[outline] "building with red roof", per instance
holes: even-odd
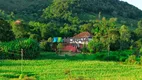
[[[79,51],[83,46],[85,43],[87,45],[90,40],[91,40],[93,35],[92,35],[88,32],[83,32],[81,33],[80,33],[76,35],[71,38],[65,38],[64,41],[64,45],[63,43],[64,47],[62,50],[64,51],[75,52],[81,52]]]

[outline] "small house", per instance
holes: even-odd
[[[64,48],[61,50],[65,51],[76,52],[80,52],[80,49],[84,46],[82,45],[87,45],[90,40],[92,40],[92,35],[88,32],[84,32],[80,33],[70,38],[64,38],[63,41]]]

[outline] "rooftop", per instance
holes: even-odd
[[[78,34],[72,37],[75,38],[81,38],[83,37],[86,38],[94,36],[92,35],[88,32],[83,32]]]

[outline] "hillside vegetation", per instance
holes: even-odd
[[[39,17],[40,19],[43,12],[43,8],[44,9],[49,6],[54,6],[51,8],[53,8],[57,11],[62,8],[61,5],[65,4],[64,8],[68,7],[68,10],[72,11],[73,14],[79,17],[80,20],[93,20],[97,18],[100,11],[101,13],[101,15],[107,17],[116,17],[118,18],[118,22],[122,24],[126,24],[130,26],[131,27],[136,27],[137,20],[139,20],[140,19],[142,15],[142,11],[135,7],[125,2],[117,0],[5,0],[0,0],[0,9],[3,10],[7,13],[13,12],[15,15],[17,19],[22,19],[30,21],[31,20],[39,20]],[[52,13],[55,14],[57,13]],[[66,4],[64,3],[68,3]],[[70,4],[72,5],[69,5]]]
[[[117,0],[42,0],[44,1],[38,0],[30,0],[32,1],[27,0],[23,1],[13,0],[6,0],[8,1],[1,0],[0,11],[0,21],[1,19],[0,25],[1,37],[0,35],[1,42],[8,41],[15,39],[24,38],[31,38],[36,40],[41,43],[40,44],[45,50],[52,51],[48,49],[46,49],[46,46],[52,47],[48,43],[48,41],[52,42],[53,37],[71,37],[81,32],[88,32],[92,34],[93,36],[93,40],[88,43],[88,46],[82,46],[84,47],[82,48],[87,50],[85,52],[95,53],[103,51],[107,51],[109,53],[107,54],[110,58],[110,51],[120,51],[120,52],[124,50],[133,50],[133,54],[137,56],[139,59],[142,54],[142,24],[142,20],[140,20],[142,17],[142,11],[135,7],[125,2]],[[14,34],[12,35],[6,35],[8,36],[3,35],[7,32],[7,34]],[[9,39],[8,40],[7,36],[13,38]],[[8,28],[4,27],[4,25],[8,27]]]
[[[50,3],[51,5],[52,0],[0,0],[0,9],[5,11],[7,13],[13,12],[18,20],[19,18],[21,19],[30,20],[34,20],[39,18],[42,13],[43,9],[46,8]]]

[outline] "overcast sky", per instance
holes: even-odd
[[[128,3],[133,5],[142,10],[142,0],[120,0],[123,1],[128,2]]]

